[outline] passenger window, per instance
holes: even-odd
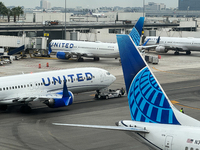
[[[26,88],[26,85],[24,85],[24,88]]]
[[[8,90],[8,87],[5,88]]]
[[[14,89],[14,86],[11,88]]]
[[[40,84],[43,85],[43,83]]]
[[[40,83],[37,84],[40,86]]]
[[[70,79],[68,79],[68,82],[70,82]]]
[[[52,80],[52,84],[54,84],[54,82]]]
[[[27,84],[27,87],[29,87],[29,84]]]
[[[196,150],[199,150],[197,147]]]
[[[0,91],[2,91],[2,88],[0,88]]]
[[[188,147],[185,147],[185,150],[188,150]]]
[[[190,148],[190,150],[193,150],[193,148]]]
[[[17,87],[20,88],[20,86]]]
[[[21,85],[21,88],[23,88],[23,85]]]
[[[29,85],[32,87],[32,84]]]
[[[5,90],[5,88],[2,89]]]
[[[37,82],[36,85],[37,87]]]
[[[17,89],[17,86],[15,86],[15,89]]]

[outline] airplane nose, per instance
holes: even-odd
[[[116,78],[113,74],[112,77],[113,83],[116,79]]]

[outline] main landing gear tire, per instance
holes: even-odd
[[[99,61],[99,57],[94,57],[94,61]]]
[[[31,113],[31,107],[27,105],[22,105],[20,109],[20,112],[23,113]]]
[[[0,105],[0,110],[2,111],[6,111],[8,107],[7,105]]]
[[[191,51],[186,51],[186,55],[190,55],[191,53]]]
[[[176,51],[175,53],[174,51],[174,55],[179,55],[179,52]]]
[[[84,60],[84,59],[80,57],[79,59],[78,57],[78,62],[83,62]]]

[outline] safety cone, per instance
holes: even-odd
[[[49,67],[49,63],[47,61],[46,67]]]
[[[39,64],[39,68],[41,68],[41,64]]]

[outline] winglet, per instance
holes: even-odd
[[[147,40],[142,46],[146,46],[146,45],[150,39],[149,37]]]
[[[157,40],[156,44],[159,44],[160,42],[160,35]]]
[[[66,84],[66,80],[64,80],[63,87],[63,98],[67,98],[70,97],[68,89]]]
[[[144,17],[140,17],[136,24],[135,23],[135,27],[133,27],[133,28],[129,35],[130,35],[130,36],[135,43],[136,46],[139,46],[140,42],[140,38],[142,34],[143,24],[144,26],[144,20],[145,18]]]
[[[51,43],[49,43],[49,47],[48,54],[49,56],[52,51],[51,47]]]

